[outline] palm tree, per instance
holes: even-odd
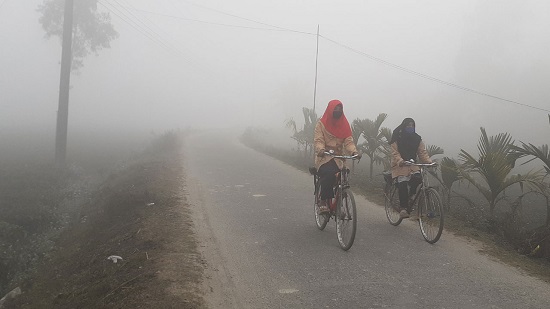
[[[514,145],[512,148],[520,157],[532,156],[533,158],[522,164],[526,164],[536,159],[541,160],[544,165],[547,175],[550,174],[550,153],[549,146],[546,144],[538,147],[530,143],[521,142],[522,146],[520,147]],[[548,193],[546,193],[547,207],[546,222],[545,226],[550,226],[550,205],[549,200]],[[550,124],[550,113],[548,116]]]
[[[304,156],[312,155],[313,147],[313,140],[315,127],[317,123],[318,119],[316,114],[314,110],[309,108],[303,107],[302,110],[304,118],[304,125],[302,129],[298,131],[296,122],[291,118],[287,120],[285,126],[288,128],[292,129],[294,133],[291,137],[296,140],[299,145],[304,147]]]
[[[373,164],[379,162],[379,155],[383,153],[384,143],[388,142],[382,129],[381,128],[382,123],[384,122],[388,115],[384,113],[380,113],[374,121],[369,119],[362,119],[364,120],[356,119],[353,123],[353,127],[361,131],[361,136],[366,140],[360,146],[358,145],[361,149],[370,159],[370,165],[369,176],[371,180],[373,177]]]
[[[361,120],[358,118],[353,121],[351,125],[352,133],[352,137],[355,145],[357,145],[358,151],[362,151],[362,148],[360,147],[359,140],[361,136],[362,130],[361,126],[360,125]],[[356,161],[352,159],[352,169],[355,170],[355,165]]]
[[[446,203],[448,207],[450,205],[450,201],[452,190],[452,185],[457,181],[462,180],[461,174],[459,170],[459,166],[454,159],[448,157],[444,157],[441,161],[440,168],[441,166],[441,182],[444,187],[446,195]]]
[[[467,180],[476,187],[489,203],[490,218],[493,217],[496,204],[503,198],[501,194],[509,187],[517,183],[523,189],[524,183],[540,190],[542,177],[539,173],[528,173],[523,175],[519,174],[509,176],[519,155],[512,150],[513,141],[509,133],[501,133],[495,136],[488,137],[485,129],[481,127],[481,136],[478,144],[479,158],[477,159],[461,148],[459,156],[463,163],[462,177]],[[473,177],[472,173],[479,175],[485,184],[481,183]]]
[[[295,135],[298,133],[296,121],[295,121],[292,117],[286,120],[285,121],[285,127],[292,130],[293,131],[293,135],[290,137],[296,140],[298,144],[298,146],[301,146],[303,144],[295,138]]]
[[[358,118],[357,118],[352,122],[351,126],[352,132],[352,137],[355,144],[355,145],[359,146],[359,140],[361,136],[362,132],[361,120]]]
[[[426,145],[426,149],[430,158],[431,158],[436,155],[444,154],[444,150],[438,146],[434,145]]]
[[[550,174],[550,153],[549,148],[547,144],[541,145],[543,146],[538,147],[530,143],[528,144],[521,141],[522,147],[514,146],[511,148],[521,157],[528,156],[532,156],[534,157],[522,164],[526,164],[536,159],[541,160],[544,165],[544,169],[546,170],[547,174]]]
[[[391,148],[389,142],[391,139],[392,134],[392,130],[390,128],[384,127],[380,129],[380,132],[382,136],[384,141],[382,144],[381,152],[380,153],[376,158],[376,162],[377,164],[381,164],[384,166],[384,170],[390,170],[391,168],[391,155],[392,157]]]

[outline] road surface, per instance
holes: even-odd
[[[277,160],[243,146],[238,140],[237,134],[217,131],[196,133],[188,137],[185,143],[185,156],[189,202],[193,205],[193,218],[206,266],[204,285],[209,308],[550,308],[550,285],[522,273],[517,269],[501,264],[478,252],[480,246],[445,232],[437,244],[431,246],[422,239],[417,222],[406,220],[396,228],[387,222],[383,208],[356,194],[358,217],[358,229],[353,247],[347,253],[340,249],[336,237],[334,221],[330,221],[325,231],[316,229],[313,213],[313,184],[311,176]]]

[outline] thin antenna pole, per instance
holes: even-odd
[[[316,97],[317,79],[318,63],[318,59],[319,41],[319,26],[318,24],[317,35],[317,42],[316,53],[315,72],[314,92],[313,103],[313,111],[315,112],[316,101]]]

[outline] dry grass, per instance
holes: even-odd
[[[184,178],[179,151],[179,136],[173,132],[160,137],[139,155],[120,161],[107,163],[118,166],[90,194],[72,221],[60,231],[60,235],[52,238],[52,249],[45,252],[45,257],[37,259],[31,272],[24,276],[11,280],[9,289],[19,285],[23,291],[22,296],[7,304],[7,308],[194,308],[203,307],[203,301],[197,287],[202,275],[202,271],[183,190]],[[173,254],[176,249],[181,261],[176,270],[178,274],[167,279],[159,275],[166,267],[164,257]],[[111,255],[119,255],[124,259],[116,264],[106,258]],[[176,283],[180,292],[177,296],[168,292]]]

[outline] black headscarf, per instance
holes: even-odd
[[[393,131],[391,141],[390,139],[390,144],[397,142],[398,150],[404,160],[417,159],[417,151],[421,140],[421,136],[416,133],[406,133],[404,130],[408,123],[412,122],[415,127],[415,121],[411,118],[405,118],[401,124]]]

